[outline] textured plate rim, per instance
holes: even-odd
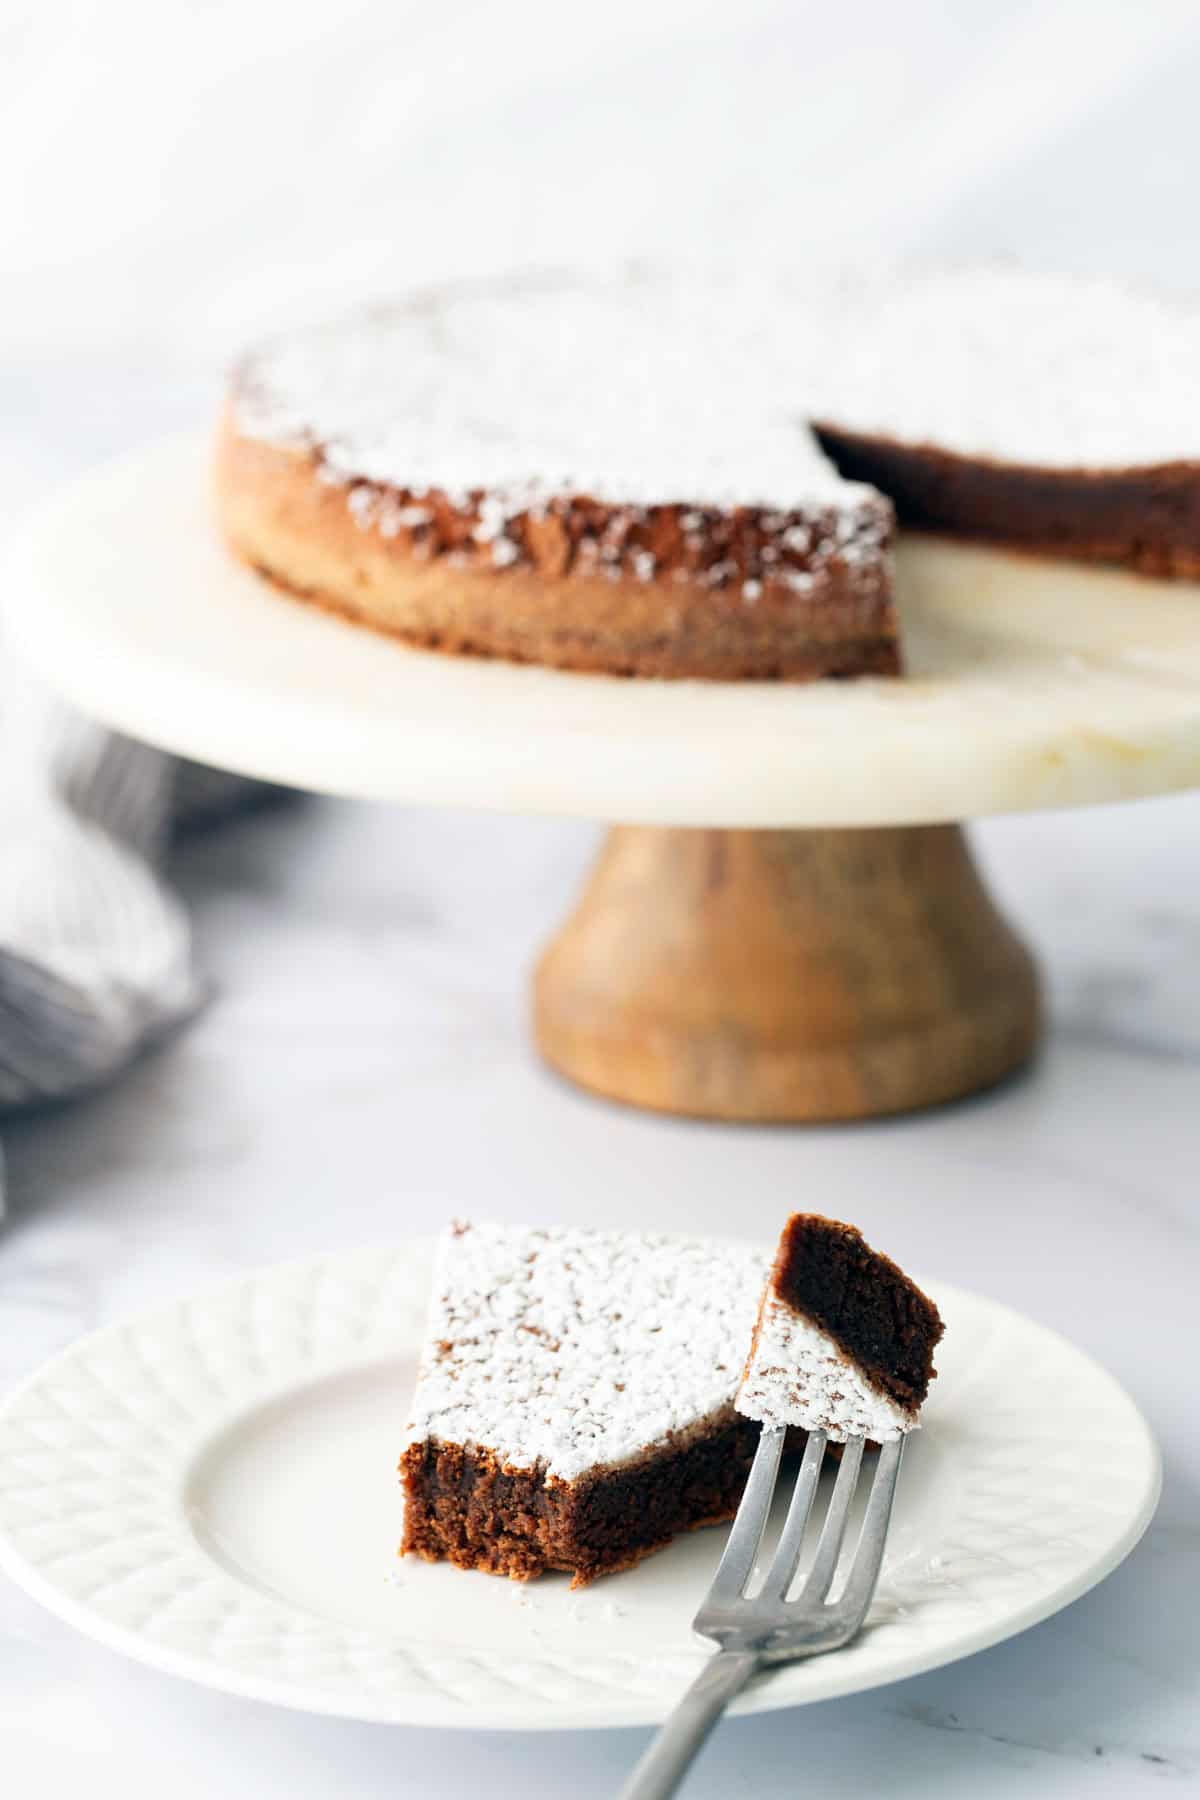
[[[19,1551],[0,1522],[0,1569],[47,1611],[88,1638],[139,1664],[216,1691],[301,1712],[368,1722],[459,1729],[549,1730],[636,1727],[660,1723],[669,1709],[670,1699],[632,1696],[551,1707],[544,1700],[524,1707],[512,1699],[499,1704],[410,1697],[387,1701],[253,1673],[151,1641],[139,1631],[118,1625],[63,1591]],[[1002,1618],[933,1640],[926,1649],[905,1654],[900,1667],[861,1672],[851,1668],[838,1680],[836,1655],[819,1660],[825,1676],[818,1695],[805,1694],[802,1679],[813,1663],[783,1664],[759,1676],[728,1709],[739,1716],[778,1710],[867,1691],[946,1666],[1012,1638],[1055,1615],[1105,1580],[1136,1547],[1154,1516],[1162,1490],[1162,1455],[1150,1426],[1133,1399],[1105,1367],[1063,1335],[1000,1301],[945,1282],[928,1282],[942,1297],[980,1308],[1024,1331],[1032,1328],[1098,1377],[1128,1410],[1128,1422],[1141,1440],[1140,1494],[1106,1549],[1068,1580],[1057,1583]],[[341,1250],[276,1263],[207,1285],[168,1304],[152,1306],[75,1339],[0,1397],[0,1452],[10,1413],[43,1383],[89,1351],[127,1331],[167,1324],[188,1308],[209,1306],[268,1281],[320,1269],[335,1269],[357,1258],[429,1251],[432,1240],[425,1235],[367,1249]],[[365,1359],[351,1357],[325,1370],[314,1365],[313,1373],[323,1375],[362,1366]],[[262,1397],[245,1393],[246,1411]]]

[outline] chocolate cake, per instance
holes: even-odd
[[[216,455],[216,494],[221,526],[235,552],[282,589],[417,646],[624,675],[793,680],[899,671],[890,571],[891,505],[874,490],[840,478],[797,416],[811,344],[795,293],[783,285],[630,277],[528,282],[449,293],[284,337],[247,358],[236,371]]]
[[[812,1214],[795,1214],[788,1220],[765,1287],[736,1404],[742,1416],[769,1424],[825,1431],[834,1443],[859,1435],[880,1444],[914,1428],[934,1372],[932,1356],[944,1330],[936,1306],[892,1261],[871,1249],[856,1228]]]
[[[732,1406],[767,1264],[765,1256],[744,1248],[700,1240],[609,1232],[459,1223],[439,1245],[431,1313],[401,1470],[406,1500],[402,1552],[524,1580],[550,1569],[571,1572],[574,1586],[635,1563],[682,1532],[730,1518],[737,1507],[759,1431]]]
[[[1200,321],[1194,309],[1104,281],[1041,276],[1016,270],[964,269],[887,282],[846,295],[806,408],[822,447],[846,477],[875,484],[894,501],[901,526],[952,533],[1057,556],[1122,564],[1151,575],[1200,577],[1200,421],[1194,399],[1200,382]]]

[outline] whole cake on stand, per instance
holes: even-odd
[[[797,680],[898,671],[899,663],[888,561],[893,509],[875,489],[842,479],[791,414],[812,338],[788,289],[685,282],[663,276],[473,288],[290,335],[246,358],[235,371],[216,453],[216,493],[221,528],[238,555],[289,592],[421,647],[634,677]]]
[[[734,1120],[862,1117],[952,1098],[997,1080],[1030,1055],[1039,1027],[1032,959],[993,907],[958,826],[978,814],[1136,797],[1200,782],[1200,594],[1138,570],[1187,570],[1199,483],[1184,426],[1171,414],[1156,440],[1140,413],[1127,312],[1096,302],[1108,382],[1131,420],[1125,473],[1110,430],[1103,467],[1071,470],[1056,443],[1053,549],[1136,565],[1096,567],[1011,548],[1030,539],[1003,499],[1041,476],[963,437],[931,449],[889,396],[872,426],[848,354],[823,345],[794,288],[663,305],[536,288],[393,311],[370,326],[284,343],[243,367],[222,433],[217,477],[223,531],[266,581],[231,558],[212,514],[204,445],[175,442],[87,479],[32,521],[14,547],[5,591],[15,641],[68,698],[118,727],[199,759],[330,792],[619,819],[576,912],[544,955],[535,982],[535,1032],[550,1064],[588,1088],[643,1106]],[[871,441],[923,471],[920,502],[896,479],[901,529],[891,579],[889,498],[837,475],[804,432],[817,405],[824,448],[856,476]],[[1166,438],[1175,444],[1172,480],[1141,467],[1142,530],[1084,540],[1086,520]],[[1002,335],[975,320],[947,352],[984,413]],[[1055,292],[1043,310],[1021,299],[1025,373],[1058,332]],[[981,488],[928,477],[941,454],[990,483],[986,517],[955,499]],[[1060,385],[1037,402],[1069,417],[1077,367],[1044,354]],[[636,407],[664,341],[659,385]],[[601,669],[678,677],[620,680]],[[499,355],[500,319],[517,349]],[[323,603],[301,608],[283,586]]]

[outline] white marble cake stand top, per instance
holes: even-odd
[[[174,439],[93,473],[58,496],[15,535],[3,574],[4,621],[16,646],[64,697],[115,728],[209,763],[323,792],[405,801],[587,816],[647,824],[802,827],[915,823],[1133,798],[1200,785],[1200,588],[915,537],[900,544],[898,582],[909,668],[908,678],[805,685],[625,681],[418,652],[286,599],[236,563],[219,542],[210,515],[204,442]]]

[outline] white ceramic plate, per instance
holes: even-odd
[[[664,1716],[707,1652],[688,1627],[720,1554],[721,1530],[700,1531],[634,1569],[574,1594],[559,1576],[527,1586],[394,1557],[402,1521],[394,1466],[416,1358],[431,1262],[425,1241],[271,1269],[206,1296],[84,1339],[37,1374],[0,1412],[0,1562],[32,1594],[79,1629],[144,1662],[220,1689],[318,1712],[422,1724],[540,1728],[650,1723]],[[849,1650],[764,1674],[735,1705],[750,1712],[850,1693],[943,1664],[1022,1630],[1083,1593],[1127,1555],[1150,1519],[1160,1487],[1159,1455],[1145,1421],[1113,1379],[1061,1338],[996,1304],[933,1283],[948,1326],[926,1425],[908,1447],[884,1571],[867,1630]]]
[[[192,440],[159,445],[79,481],[13,537],[0,583],[7,633],[50,683],[84,711],[134,736],[213,764],[315,790],[377,798],[568,814],[633,823],[747,827],[905,824],[1137,797],[1200,784],[1200,596],[1197,587],[914,536],[898,546],[897,585],[909,671],[907,679],[802,684],[626,681],[419,652],[295,603],[237,564],[218,540],[210,514],[207,444]]]

